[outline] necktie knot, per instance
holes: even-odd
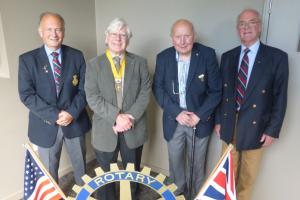
[[[244,50],[244,55],[246,55],[251,51],[249,50],[251,49],[247,48],[245,49]]]
[[[57,52],[53,52],[50,54],[54,57],[52,58],[58,58],[58,54],[59,55]]]

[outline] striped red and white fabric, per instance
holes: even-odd
[[[37,164],[36,162],[28,150],[27,149],[25,161],[24,183],[24,200],[58,200],[63,199],[61,195],[47,176],[41,169]]]

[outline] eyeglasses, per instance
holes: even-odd
[[[255,26],[260,23],[260,22],[256,20],[252,20],[247,22],[245,21],[239,21],[238,24],[238,28],[243,28],[250,27],[251,28]]]
[[[117,33],[109,33],[110,36],[114,39],[122,38],[120,39],[124,40],[128,38],[127,34]]]

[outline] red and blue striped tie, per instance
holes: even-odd
[[[247,55],[250,51],[247,47],[244,51],[244,55],[239,69],[237,79],[238,77],[236,88],[236,93],[237,91],[236,98],[236,102],[237,110],[239,110],[243,102],[243,97],[244,99],[247,83],[248,70],[249,60],[248,55]]]
[[[60,90],[61,76],[61,71],[62,67],[59,61],[58,56],[59,54],[56,52],[52,52],[53,59],[52,62],[53,62],[54,76],[56,87],[56,91],[58,96]]]

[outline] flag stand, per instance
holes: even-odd
[[[189,183],[188,191],[189,191],[188,193],[189,197],[188,199],[192,200],[193,181],[193,177],[194,161],[195,145],[195,140],[196,128],[195,126],[193,127],[192,142],[191,157],[190,166]]]
[[[67,199],[66,195],[65,195],[56,182],[52,177],[41,161],[38,156],[33,149],[32,145],[28,143],[24,144],[26,145],[23,145],[30,153],[36,162],[37,164],[45,175],[46,175],[54,186],[55,188],[59,193],[62,197],[63,199]]]

